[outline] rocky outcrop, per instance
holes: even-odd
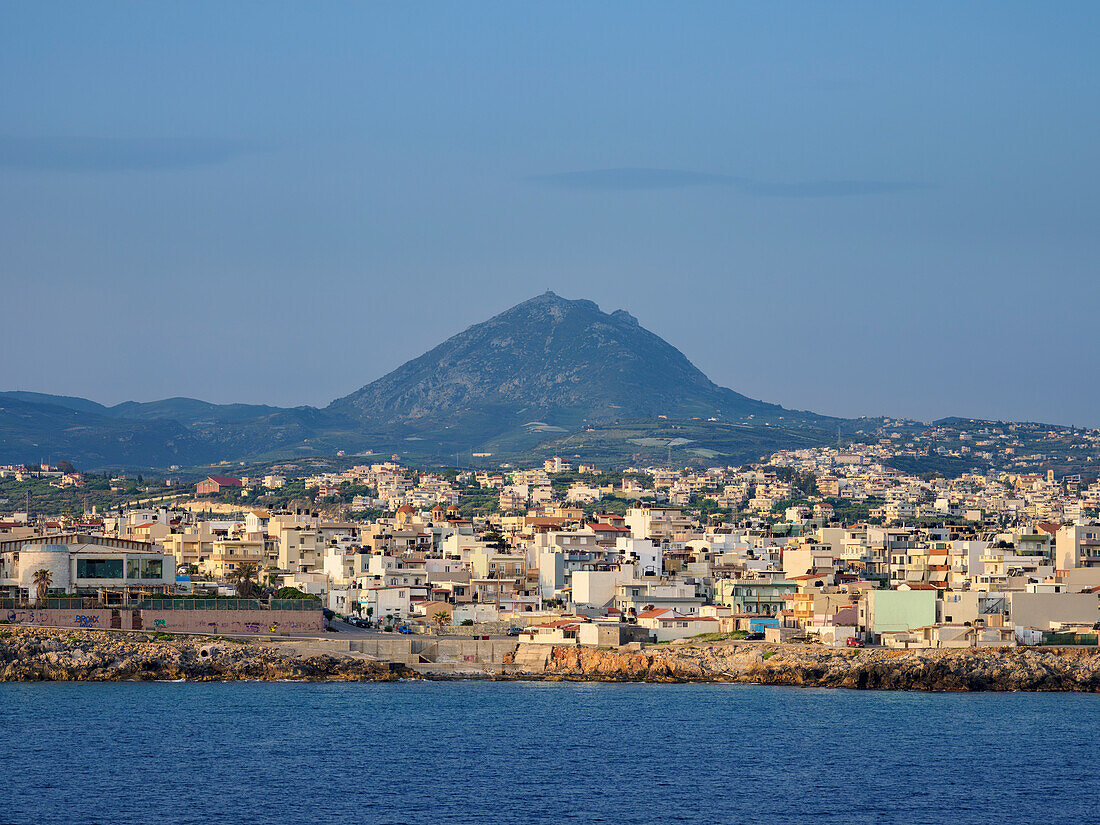
[[[649,646],[639,650],[520,645],[506,667],[508,678],[527,679],[659,682],[733,682],[794,686],[953,691],[1100,691],[1100,651],[1082,648],[943,649],[939,650],[833,649],[812,646],[723,642]],[[387,681],[418,676],[406,667],[359,657],[301,653],[232,639],[195,636],[17,627],[0,627],[0,681],[246,680]]]
[[[669,682],[716,681],[795,686],[952,691],[1100,691],[1100,654],[1094,649],[1066,649],[1034,648],[903,650],[871,649],[833,649],[796,645],[777,645],[750,643],[719,643],[648,647],[640,651],[570,647],[554,647],[542,671],[525,671],[520,664],[523,645],[517,653],[513,677],[575,680]]]
[[[209,637],[154,635],[135,633],[12,627],[0,629],[0,681],[94,681],[161,680],[226,681],[241,680],[364,681],[387,681],[416,676],[412,672],[368,659],[325,655],[296,655],[262,645]]]

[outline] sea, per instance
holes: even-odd
[[[178,823],[431,823],[554,823],[889,823],[900,825],[959,823],[1100,823],[1100,696],[1080,694],[944,694],[715,685],[407,681],[395,683],[0,683],[0,824],[78,823],[82,825],[174,825]]]

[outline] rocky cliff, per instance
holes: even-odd
[[[323,655],[298,656],[258,644],[205,637],[193,637],[36,628],[0,629],[0,681],[93,681],[166,680],[223,681],[246,680],[359,681],[390,681],[416,674],[367,659]]]
[[[957,691],[1100,691],[1100,654],[1094,649],[1038,649],[1028,648],[940,650],[832,649],[794,645],[741,644],[717,643],[649,647],[639,651],[568,647],[554,647],[544,668],[515,667],[512,674],[518,678],[657,682],[718,681],[794,686]],[[517,663],[527,659],[522,645],[516,656]]]

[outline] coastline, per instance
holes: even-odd
[[[417,676],[407,669],[364,657],[294,654],[266,644],[232,638],[8,626],[0,628],[0,682],[69,681],[391,681]]]
[[[517,668],[511,678],[538,678],[551,680],[624,681],[663,683],[700,682],[725,682],[764,685],[843,688],[865,690],[906,690],[960,692],[993,691],[1100,692],[1100,652],[1095,648],[1002,648],[899,650],[879,648],[837,649],[793,644],[691,643],[672,646],[650,646],[638,651],[555,646],[534,665]],[[516,658],[531,657],[531,652],[520,649]]]
[[[7,626],[0,629],[0,681],[392,681],[423,678],[440,681],[498,680],[675,683],[699,682],[841,688],[864,690],[1090,692],[1100,692],[1100,652],[1095,648],[1007,648],[919,650],[867,649],[833,649],[790,644],[707,642],[645,647],[639,650],[521,644],[493,673],[467,674],[412,667],[355,654],[314,653],[261,642],[230,638]]]

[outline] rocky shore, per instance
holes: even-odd
[[[511,668],[513,678],[607,681],[678,682],[731,682],[793,686],[944,691],[1100,691],[1100,653],[1095,649],[1062,648],[944,649],[931,650],[835,649],[798,645],[774,645],[758,643],[701,643],[669,646],[651,646],[638,651],[569,647],[554,647],[542,666],[527,666],[534,652],[520,649]]]
[[[912,650],[864,649],[831,649],[805,645],[721,642],[648,646],[639,650],[566,647],[520,644],[495,679],[630,682],[729,682],[791,686],[948,691],[1065,691],[1100,692],[1100,652],[1093,648],[1033,648]],[[212,637],[0,626],[0,681],[256,680],[343,681],[391,681],[419,676],[409,668],[358,656],[303,653],[283,646]],[[440,673],[428,678],[464,678]]]
[[[255,680],[346,681],[391,681],[416,674],[369,659],[323,655],[295,655],[263,645],[210,637],[13,627],[0,627],[0,681],[91,681],[170,680],[213,681]]]

